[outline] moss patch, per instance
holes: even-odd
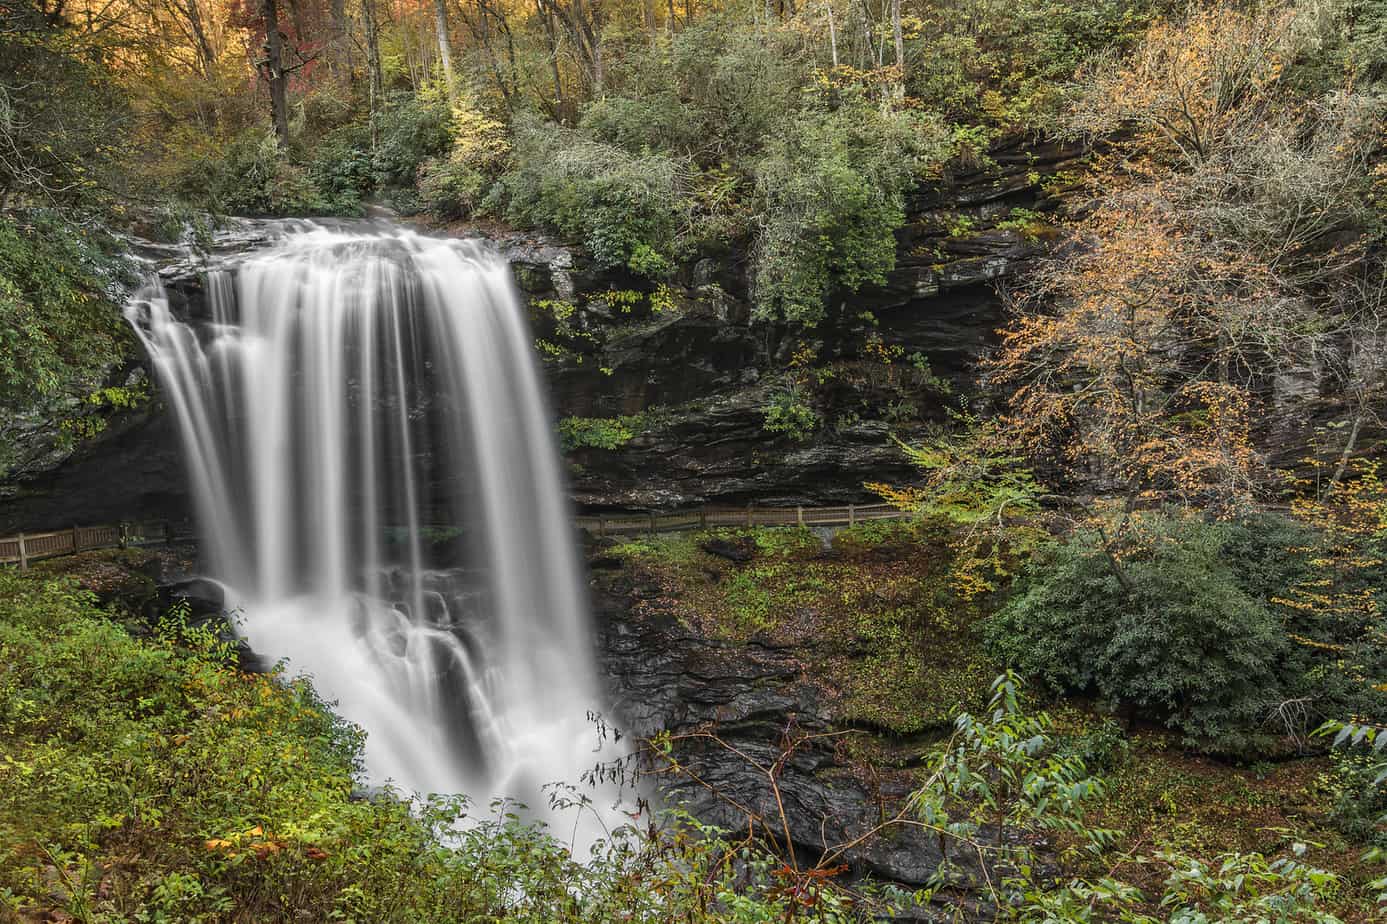
[[[1221,855],[1235,853],[1259,853],[1270,858],[1289,858],[1331,871],[1343,878],[1331,908],[1325,908],[1347,921],[1367,920],[1375,901],[1367,882],[1379,876],[1382,868],[1360,862],[1365,847],[1335,828],[1329,811],[1334,799],[1334,757],[1319,755],[1280,762],[1239,766],[1183,750],[1177,733],[1142,728],[1123,737],[1117,725],[1070,701],[1051,710],[1058,727],[1074,747],[1091,750],[1095,741],[1103,742],[1102,754],[1081,753],[1106,779],[1109,790],[1090,820],[1094,825],[1123,832],[1120,840],[1089,875],[1113,875],[1140,888],[1146,896],[1159,896],[1172,868],[1157,859],[1137,863],[1132,857],[1152,858],[1165,850],[1196,857],[1216,866]],[[1305,845],[1305,855],[1296,857],[1294,845]]]
[[[692,630],[723,641],[764,643],[794,649],[804,662],[806,673],[830,692],[837,720],[905,735],[948,726],[960,710],[977,708],[997,667],[983,655],[977,631],[982,608],[958,599],[948,588],[946,549],[930,533],[910,524],[870,524],[838,534],[829,548],[810,529],[736,529],[638,538],[614,548],[639,584],[657,588],[636,605],[669,612]],[[715,539],[748,559],[740,562],[704,550]]]

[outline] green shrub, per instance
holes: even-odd
[[[1065,89],[1079,66],[1097,52],[1133,41],[1152,17],[1173,6],[1165,0],[1088,0],[1078,3],[1061,0],[1018,0],[1002,4],[992,0],[944,0],[926,7],[917,26],[922,42],[909,50],[908,91],[952,119],[984,126],[1044,126],[1063,102]]]
[[[46,211],[0,218],[0,412],[31,406],[36,399],[63,399],[74,403],[97,389],[100,377],[123,356],[128,339],[125,326],[108,293],[117,267],[100,246],[100,234],[69,223]],[[0,442],[0,468],[6,448]]]
[[[178,164],[168,180],[169,192],[182,202],[191,203],[219,214],[258,216],[313,215],[330,213],[331,207],[315,183],[312,171],[296,163],[280,148],[272,130],[267,127],[256,126],[227,139],[218,147],[208,147],[194,153]]]
[[[799,443],[808,440],[818,428],[821,422],[819,414],[811,407],[802,401],[797,391],[789,388],[775,394],[770,403],[762,409],[764,420],[763,427],[765,431],[775,434],[782,434]]]
[[[333,132],[314,148],[307,166],[308,173],[318,193],[334,214],[355,214],[360,212],[364,201],[373,193],[375,182],[372,159],[365,125],[352,124]]]
[[[678,31],[669,42],[641,43],[627,52],[615,75],[619,87],[591,103],[583,113],[581,128],[595,139],[633,152],[664,151],[692,158],[704,169],[725,165],[745,171],[790,114],[803,105],[803,90],[811,75],[798,37],[785,30],[749,29],[737,11],[703,13]]]
[[[558,422],[561,448],[566,451],[582,448],[591,448],[615,450],[629,442],[634,436],[633,427],[636,423],[634,418],[595,418],[567,417]]]
[[[488,185],[488,179],[481,171],[452,159],[439,159],[426,162],[420,169],[418,191],[421,205],[438,218],[448,220],[466,217],[476,211],[482,201]]]
[[[453,104],[449,127],[452,144],[447,157],[425,161],[419,170],[419,194],[423,205],[436,216],[445,220],[467,217],[482,210],[486,193],[501,170],[510,148],[503,123],[487,115],[471,95],[465,95]]]
[[[946,145],[941,127],[913,113],[884,110],[860,98],[852,98],[834,107],[811,107],[792,120],[778,138],[770,139],[766,157],[756,167],[758,205],[764,216],[755,249],[753,283],[756,315],[810,325],[824,317],[826,298],[832,290],[854,291],[866,283],[883,283],[895,265],[896,231],[904,221],[905,195],[926,162],[940,158]]]
[[[393,196],[398,204],[408,208],[415,205],[413,189],[421,167],[432,159],[444,156],[450,149],[453,139],[449,129],[450,114],[446,99],[439,93],[426,94],[398,93],[389,97],[376,118],[377,143],[372,154],[372,171],[376,188]]]
[[[1116,551],[1117,564],[1108,556],[1100,536],[1084,530],[1042,552],[1024,574],[1017,592],[989,622],[988,637],[1002,659],[1057,689],[1092,692],[1111,705],[1129,706],[1181,730],[1192,744],[1225,752],[1250,752],[1266,742],[1265,721],[1282,694],[1281,666],[1289,644],[1280,619],[1265,602],[1244,588],[1221,552],[1231,539],[1229,527],[1187,519],[1160,518],[1151,523],[1153,540]]]
[[[576,131],[529,119],[518,119],[514,127],[514,167],[500,178],[508,217],[517,223],[543,226],[584,244],[598,263],[605,267],[628,266],[635,272],[664,272],[673,257],[685,204],[680,177],[683,168],[673,156],[657,153],[631,154],[622,149],[587,137]]]

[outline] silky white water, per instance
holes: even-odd
[[[308,675],[342,716],[366,729],[365,762],[370,780],[418,793],[463,793],[482,803],[499,796],[518,798],[544,814],[546,783],[576,782],[601,759],[589,714],[600,702],[585,601],[549,413],[526,322],[505,262],[476,243],[438,240],[398,230],[343,230],[301,225],[259,252],[206,274],[209,319],[180,320],[157,283],[140,293],[126,312],[147,350],[184,442],[209,567],[241,615],[241,630],[254,651]],[[570,834],[575,820],[565,817],[555,833]]]

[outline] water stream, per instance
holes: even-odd
[[[126,313],[143,341],[183,438],[209,567],[241,615],[241,631],[258,654],[288,660],[290,672],[311,674],[320,693],[366,731],[365,763],[371,780],[422,793],[464,793],[481,802],[503,794],[543,809],[545,784],[576,781],[600,759],[589,714],[600,702],[585,598],[546,397],[526,320],[505,262],[478,243],[434,239],[396,229],[332,228],[299,224],[260,250],[206,272],[207,319],[176,318],[163,287],[153,283],[133,300]]]

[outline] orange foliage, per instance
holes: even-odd
[[[1132,493],[1234,507],[1251,495],[1257,459],[1249,436],[1253,399],[1231,373],[1238,365],[1238,344],[1227,335],[1230,320],[1257,311],[1272,293],[1256,267],[1228,265],[1173,219],[1157,188],[1105,203],[1074,230],[1077,244],[1045,267],[1020,305],[1023,313],[1003,334],[1002,348],[987,363],[991,380],[1012,390],[1005,424],[1027,452],[1037,455],[1057,454],[1076,473],[1099,474]]]
[[[1076,111],[1078,127],[1101,136],[1126,128],[1133,132],[1127,147],[1157,156],[1174,153],[1191,162],[1205,159],[1240,120],[1256,116],[1248,101],[1264,94],[1279,79],[1291,49],[1291,12],[1288,8],[1247,11],[1223,4],[1196,11],[1178,22],[1157,22],[1150,27],[1135,54],[1121,64],[1102,59],[1089,69],[1089,91]]]

